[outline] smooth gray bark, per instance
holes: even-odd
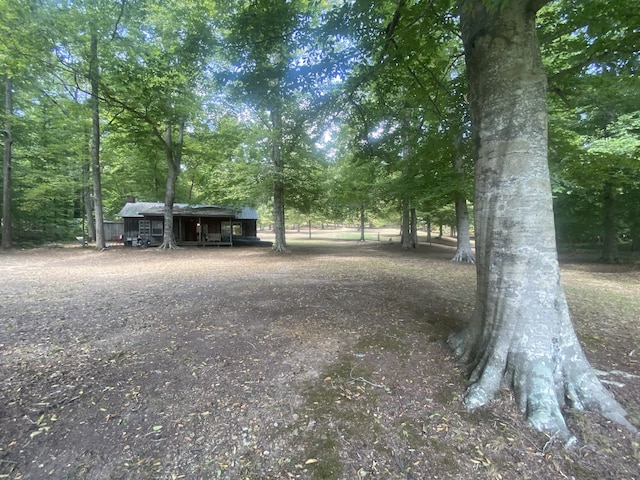
[[[91,36],[91,60],[90,64],[91,90],[92,122],[92,136],[91,149],[92,169],[93,191],[93,205],[95,224],[95,241],[96,249],[100,250],[105,248],[102,194],[101,183],[100,148],[100,125],[99,102],[99,75],[98,52],[98,40],[97,35],[94,31]]]
[[[513,0],[491,14],[485,9],[481,0],[468,0],[462,4],[461,23],[469,84],[476,164],[475,187],[475,222],[477,266],[477,292],[475,308],[471,320],[463,331],[450,337],[449,343],[470,368],[470,385],[465,396],[466,407],[473,408],[487,404],[502,387],[512,387],[519,408],[536,429],[570,439],[562,410],[565,406],[596,411],[634,431],[624,411],[599,381],[586,359],[572,325],[561,282],[556,250],[551,191],[547,159],[546,79],[535,31],[536,2],[529,0]]]
[[[282,118],[280,108],[277,101],[270,114],[273,132],[272,145],[273,185],[273,212],[275,241],[272,249],[277,252],[284,252],[287,250],[285,233],[285,201],[284,196],[285,192],[284,179],[284,161],[282,155]]]
[[[12,245],[11,212],[11,180],[12,170],[11,166],[12,162],[12,140],[13,92],[13,83],[11,77],[7,76],[5,80],[5,118],[4,133],[3,178],[3,192],[2,223],[2,241],[0,247],[3,250],[11,249]]]
[[[470,230],[470,223],[466,197],[461,192],[457,192],[455,200],[456,223],[457,237],[457,249],[452,261],[466,263],[475,263],[475,254],[471,245]],[[459,152],[459,142],[457,142],[455,147],[457,152],[453,161],[453,167],[455,172],[459,177],[464,178],[464,158]]]
[[[452,261],[456,262],[471,263],[475,263],[475,255],[471,244],[469,216],[466,199],[462,196],[457,196],[455,200],[455,204],[457,228],[457,249]]]

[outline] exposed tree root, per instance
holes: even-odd
[[[589,365],[581,351],[570,348],[570,355],[565,354],[555,357],[531,354],[527,352],[511,352],[496,349],[489,355],[483,355],[471,373],[471,384],[466,392],[464,402],[468,409],[473,409],[486,405],[501,388],[507,387],[513,390],[518,408],[525,416],[529,424],[538,430],[563,440],[567,446],[575,441],[566,424],[562,410],[567,406],[579,410],[587,410],[595,412],[635,433],[639,430],[627,420],[625,411],[596,377],[595,372]],[[464,334],[456,334],[449,337],[449,343],[456,353],[464,358],[469,353]]]
[[[164,242],[157,248],[160,250],[178,250],[180,247],[173,241],[171,242]]]
[[[475,256],[472,252],[467,250],[461,249],[462,250],[457,250],[455,255],[451,261],[453,262],[466,263],[475,264]]]

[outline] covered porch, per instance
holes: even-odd
[[[174,204],[173,211],[173,234],[177,244],[181,246],[232,246],[235,240],[258,240],[256,236],[256,229],[257,215],[254,210],[247,207],[241,208],[224,207],[209,205],[199,205],[193,206],[181,204]],[[124,221],[124,241],[126,246],[157,246],[162,244],[164,236],[164,204],[155,202],[132,202],[125,205],[120,213]]]

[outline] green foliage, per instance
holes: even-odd
[[[604,3],[592,1],[582,2],[561,1],[551,3],[541,11],[540,35],[550,83],[550,161],[553,174],[557,230],[560,242],[592,241],[604,234],[605,217],[603,195],[608,184],[617,192],[617,210],[621,213],[616,224],[622,234],[637,231],[635,209],[632,203],[640,174],[638,158],[640,138],[637,119],[640,114],[640,84],[637,79],[638,59],[638,34],[633,14],[639,5],[618,1]]]
[[[261,205],[268,216],[275,179],[283,181],[288,217],[317,222],[355,220],[364,206],[368,218],[398,219],[403,198],[418,210],[418,217],[449,218],[455,196],[472,197],[472,168],[464,67],[454,2],[359,1],[349,2],[294,0],[233,1],[222,4],[208,0],[130,1],[85,0],[70,2],[0,0],[0,73],[13,75],[15,93],[13,210],[19,239],[50,241],[76,236],[81,221],[83,188],[88,187],[81,168],[89,159],[90,113],[88,107],[89,37],[95,32],[99,39],[102,128],[102,169],[105,218],[114,218],[127,194],[143,200],[164,200],[167,174],[166,156],[165,127],[186,124],[176,202]],[[637,14],[639,1],[555,0],[539,11],[539,33],[549,79],[550,155],[559,239],[566,242],[601,236],[604,185],[615,184],[621,233],[639,239],[640,225],[636,207],[640,193],[639,147],[640,111]],[[276,171],[272,162],[273,142],[278,134],[283,161],[282,171]],[[483,2],[490,12],[501,7],[503,0]],[[270,115],[277,109],[282,124],[275,128]],[[456,160],[462,161],[462,170],[452,168]]]

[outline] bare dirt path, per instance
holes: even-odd
[[[116,248],[101,252],[81,248],[41,249],[0,255],[0,479],[224,479],[501,478],[640,478],[638,439],[590,414],[570,412],[569,419],[581,442],[570,452],[524,425],[507,392],[489,408],[467,413],[460,401],[466,380],[443,340],[471,314],[475,284],[474,266],[450,264],[452,249],[439,245],[421,246],[417,252],[403,253],[395,243],[299,241],[283,256],[261,248],[184,249],[173,252]],[[640,418],[639,351],[640,273],[629,266],[605,270],[574,263],[565,267],[565,281],[577,328],[595,367],[609,373],[605,378],[636,424]]]

